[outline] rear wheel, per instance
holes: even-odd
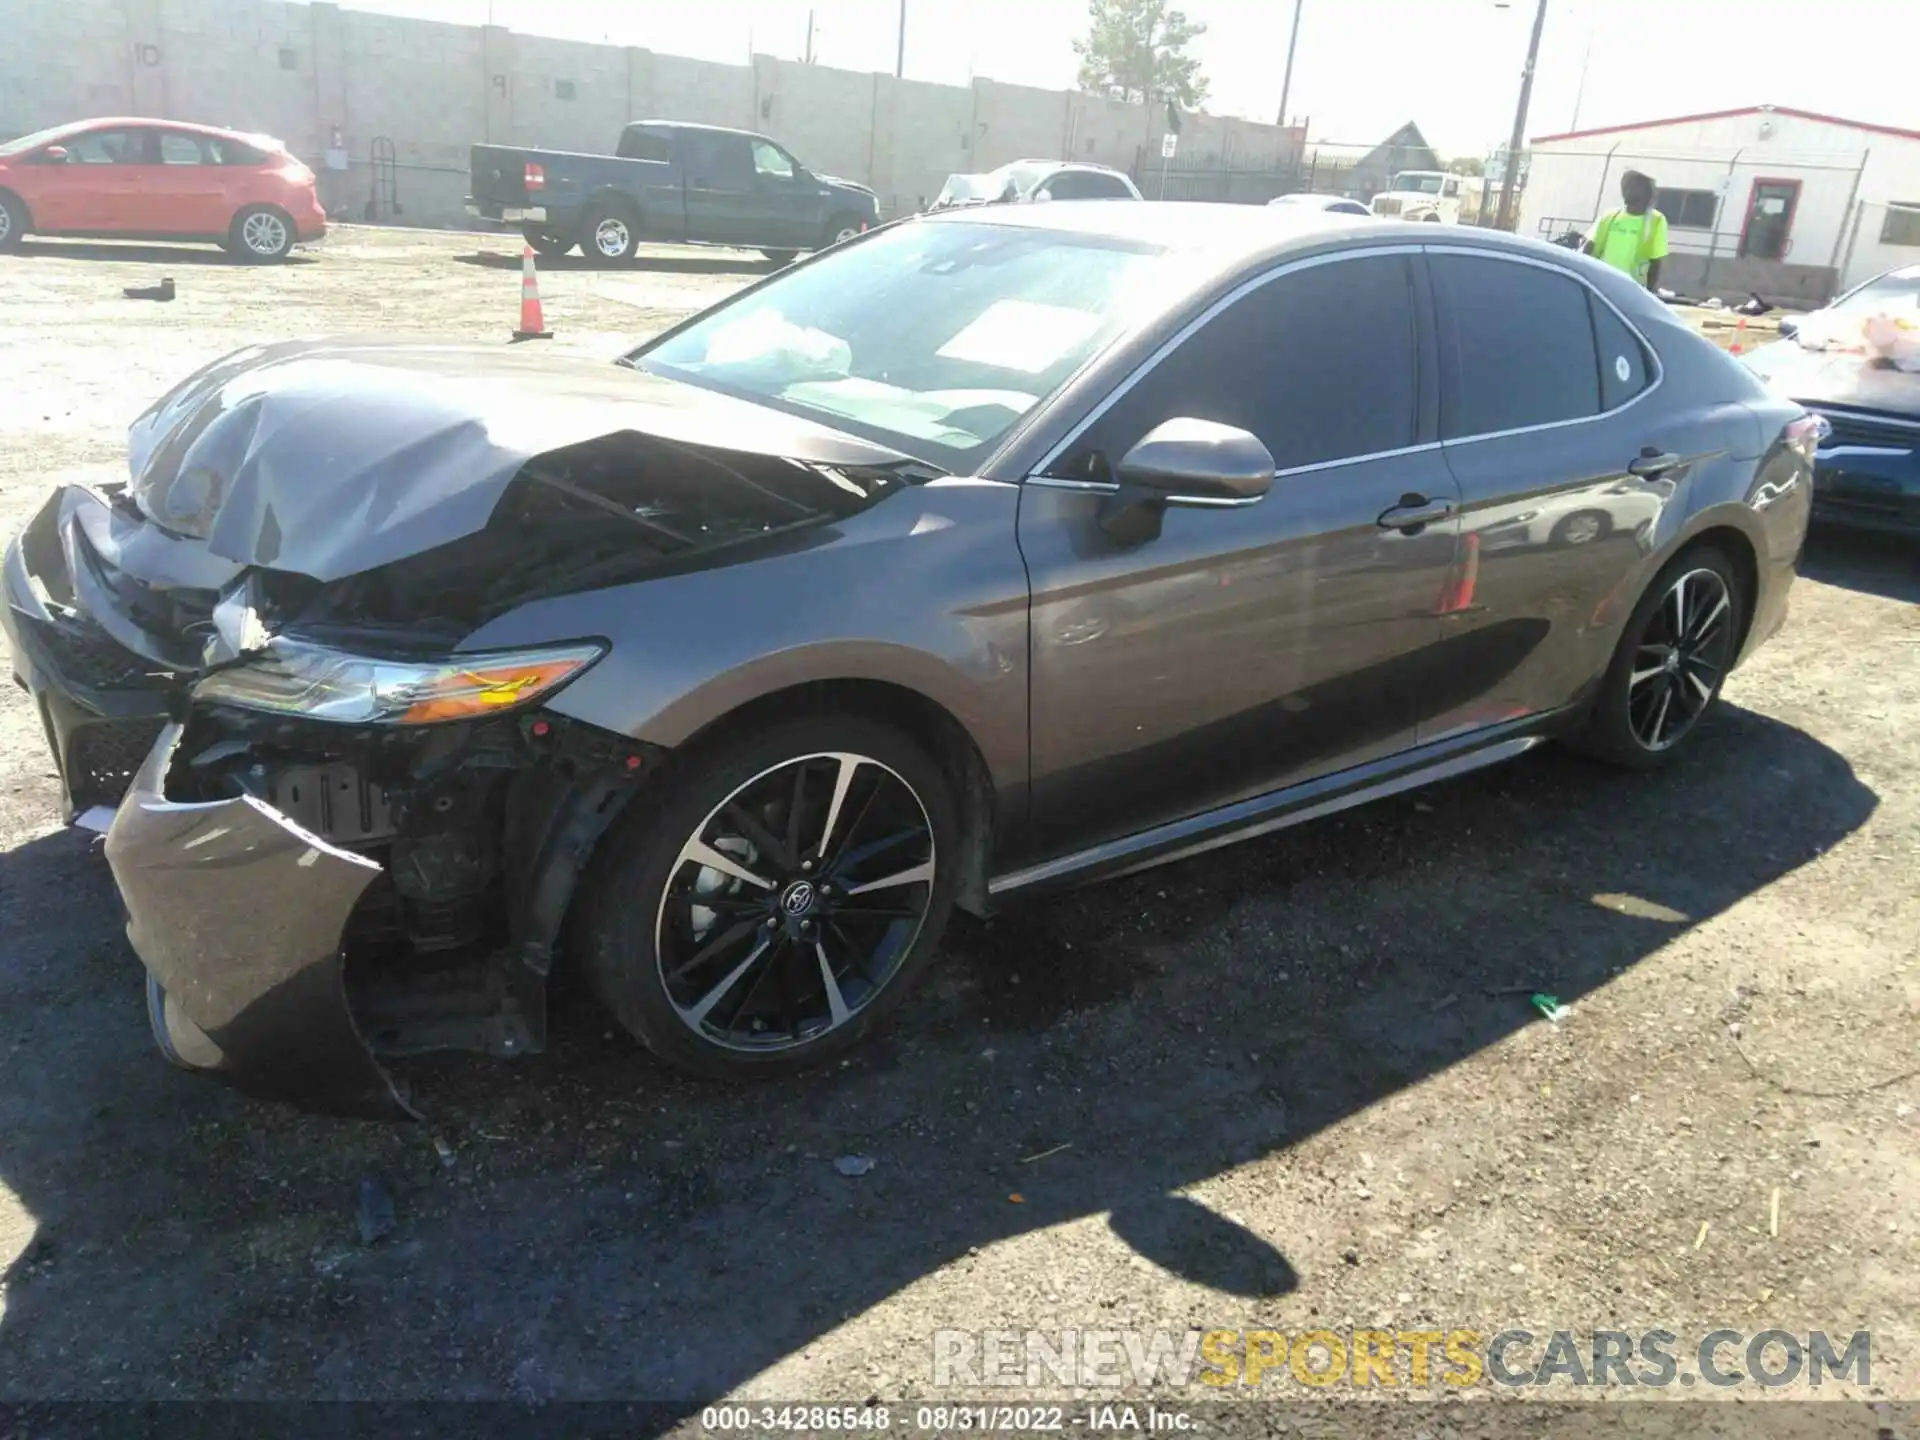
[[[616,207],[604,207],[589,212],[582,227],[581,248],[586,256],[611,263],[626,264],[633,260],[638,248],[638,222],[629,210]]]
[[[275,263],[285,260],[293,247],[296,236],[293,220],[276,206],[247,206],[237,213],[230,228],[227,250],[242,260],[251,263]]]
[[[854,715],[794,721],[700,757],[651,804],[637,805],[597,862],[582,922],[581,949],[594,987],[622,1024],[660,1058],[684,1070],[728,1079],[788,1073],[854,1046],[883,1022],[927,963],[950,910],[960,844],[955,806],[941,769],[899,731]]]
[[[28,219],[24,204],[9,192],[0,189],[0,252],[17,248],[27,231]]]
[[[523,232],[524,239],[539,255],[550,258],[554,258],[565,255],[574,247],[575,241],[569,238],[559,237],[540,230],[528,229]]]
[[[1737,654],[1749,602],[1734,564],[1717,548],[1702,546],[1681,554],[1660,573],[1631,615],[1585,730],[1573,740],[1576,746],[1595,756],[1633,768],[1655,768],[1672,762],[1692,740],[1706,714],[1714,705]]]

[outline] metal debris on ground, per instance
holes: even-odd
[[[1065,1142],[1042,1151],[1022,1158],[1018,1163],[1029,1164],[1042,1160],[1071,1148],[1071,1142]]]
[[[397,1223],[394,1200],[382,1179],[377,1175],[370,1173],[361,1177],[358,1189],[358,1226],[361,1242],[365,1245],[372,1245],[391,1232]]]
[[[172,301],[176,294],[175,283],[171,277],[161,279],[158,285],[146,287],[126,287],[122,293],[128,298],[133,299],[162,301]]]
[[[1535,993],[1530,996],[1530,1003],[1537,1010],[1552,1024],[1557,1026],[1567,1012],[1566,1007],[1562,1006],[1556,997],[1547,993]]]
[[[841,1175],[852,1178],[866,1175],[874,1169],[876,1162],[872,1157],[853,1155],[846,1155],[835,1160],[834,1164],[836,1169]]]

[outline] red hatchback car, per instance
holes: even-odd
[[[13,248],[25,234],[212,241],[246,262],[283,261],[296,242],[316,240],[326,233],[326,216],[317,198],[315,174],[274,139],[186,123],[114,118],[74,122],[0,144],[0,250]]]

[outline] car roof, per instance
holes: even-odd
[[[1219,259],[1221,269],[1349,239],[1355,245],[1377,246],[1394,240],[1429,245],[1440,243],[1537,257],[1548,256],[1563,264],[1570,253],[1541,241],[1477,227],[1453,226],[1440,235],[1432,224],[1390,221],[1332,212],[1309,206],[1280,207],[1192,201],[1150,202],[1092,199],[1059,206],[1006,206],[920,216],[921,223],[995,224],[1131,241]]]
[[[266,144],[281,145],[282,141],[265,133],[152,116],[104,116],[71,122],[50,133],[71,135],[106,127],[159,127],[194,134],[228,138],[256,145]]]

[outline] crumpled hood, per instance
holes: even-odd
[[[1824,404],[1920,419],[1920,374],[1905,373],[1888,366],[1877,366],[1860,353],[1810,350],[1794,340],[1786,339],[1760,347],[1745,357],[1748,368],[1778,394],[1806,405]]]
[[[483,529],[506,488],[530,458],[623,430],[835,465],[887,464],[902,459],[896,452],[780,412],[595,359],[475,346],[393,343],[350,339],[288,342],[239,350],[187,378],[142,415],[130,428],[131,493],[149,519],[172,532],[200,539],[220,558],[331,581],[419,553]]]

